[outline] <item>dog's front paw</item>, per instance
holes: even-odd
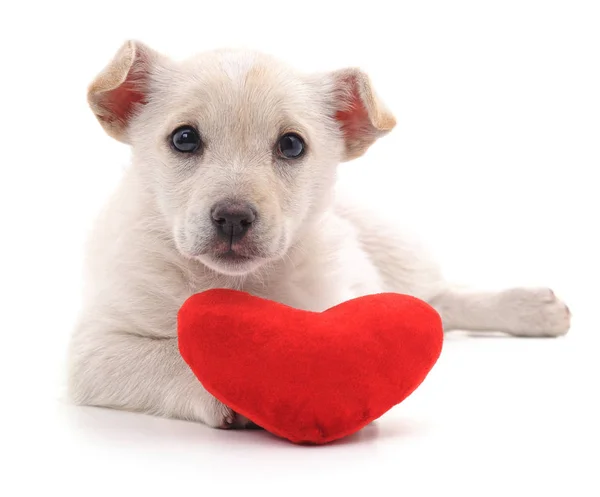
[[[247,418],[237,413],[211,395],[206,392],[204,401],[200,407],[200,411],[198,414],[199,420],[211,427],[221,429],[255,429],[259,427]]]
[[[235,418],[233,424],[228,428],[239,429],[260,429],[260,427],[250,420],[244,416],[238,413],[234,413]]]
[[[541,337],[545,336],[554,337],[566,334],[570,327],[571,314],[567,306],[557,298],[553,291],[547,288],[516,288],[504,291],[500,295],[500,317],[506,324],[507,332],[517,336],[526,336]]]
[[[197,403],[195,407],[195,419],[213,428],[228,429],[234,427],[236,420],[236,413],[227,406],[205,391],[203,391],[201,402]]]

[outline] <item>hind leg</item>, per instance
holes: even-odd
[[[446,331],[450,330],[503,332],[518,336],[561,336],[568,331],[570,324],[570,311],[548,288],[515,288],[497,292],[472,291],[456,288],[445,281],[437,265],[422,246],[417,241],[398,230],[393,222],[384,220],[366,208],[349,201],[337,203],[337,213],[351,222],[357,230],[359,243],[379,272],[386,291],[408,294],[429,302],[440,314]]]
[[[514,288],[498,292],[478,292],[449,289],[442,292],[428,301],[441,315],[445,331],[453,330],[502,332],[517,336],[544,337],[553,337],[563,335],[570,329],[570,310],[549,288]]]

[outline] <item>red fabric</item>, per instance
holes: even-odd
[[[412,297],[396,294],[379,294],[354,299],[321,313],[307,312],[232,290],[212,290],[191,296],[179,310],[179,347],[181,355],[207,390],[224,403],[272,433],[296,443],[326,443],[354,433],[402,401],[420,385],[441,354],[443,338],[441,320],[436,311],[426,303]]]

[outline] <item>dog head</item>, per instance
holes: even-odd
[[[395,120],[378,99],[367,76],[358,69],[346,69],[324,74],[300,74],[271,57],[253,52],[224,50],[205,53],[185,61],[176,62],[140,43],[131,41],[124,44],[112,60],[89,87],[88,102],[109,136],[131,145],[136,167],[169,225],[177,248],[185,257],[194,258],[221,273],[236,275],[251,272],[267,262],[282,257],[302,232],[324,212],[331,201],[338,163],[361,156],[374,141],[395,127]]]

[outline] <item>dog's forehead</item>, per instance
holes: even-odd
[[[293,70],[286,64],[272,56],[255,51],[224,49],[223,49],[198,54],[189,61],[192,69],[208,76],[224,76],[234,83],[239,83],[243,82],[247,75],[254,71],[270,72],[272,77],[278,74],[291,76]]]
[[[240,112],[247,116],[253,115],[274,116],[283,113],[293,113],[302,114],[316,105],[314,90],[305,77],[276,59],[258,52],[227,50],[222,50],[200,54],[182,63],[174,75],[167,75],[161,87],[167,89],[170,103],[183,108],[204,108],[205,112],[213,113]]]
[[[267,61],[266,57],[262,57],[258,54],[254,52],[246,52],[224,51],[216,54],[216,63],[220,69],[233,83],[243,84],[250,74],[262,71],[270,64],[277,65],[276,61]]]

